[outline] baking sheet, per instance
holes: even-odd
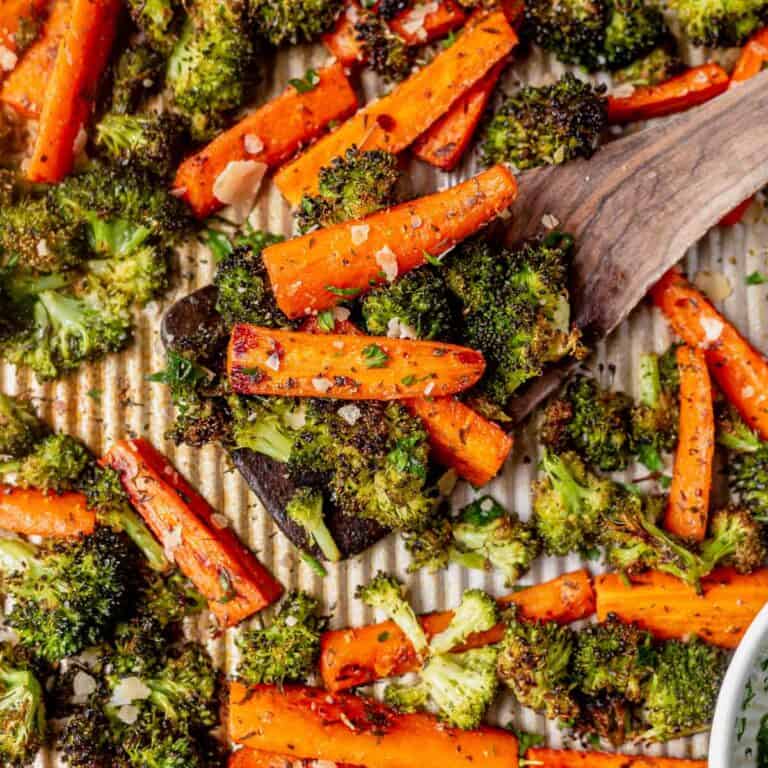
[[[300,560],[295,550],[277,528],[222,452],[211,446],[201,450],[175,446],[163,437],[172,419],[172,409],[166,388],[146,381],[147,374],[164,368],[164,354],[159,335],[160,316],[175,300],[210,282],[215,265],[204,247],[193,243],[177,255],[172,286],[164,300],[151,303],[138,316],[135,341],[128,349],[59,382],[40,386],[29,372],[0,365],[0,391],[30,395],[44,417],[57,428],[81,437],[98,454],[118,438],[141,435],[161,449],[220,512],[226,515],[241,536],[287,588],[304,588],[322,599],[337,628],[372,621],[375,614],[353,598],[354,588],[380,569],[397,574],[409,584],[414,605],[420,612],[454,606],[465,587],[480,587],[497,596],[507,592],[501,577],[452,566],[436,575],[406,573],[409,558],[398,536],[391,536],[362,555],[328,568],[328,578],[319,578]],[[768,286],[746,286],[743,276],[765,268],[768,255],[768,218],[761,207],[754,205],[741,224],[728,230],[714,228],[686,257],[689,274],[704,270],[724,275],[734,290],[719,306],[759,350],[768,351]],[[641,305],[609,339],[601,344],[587,364],[596,370],[603,383],[636,394],[638,378],[635,364],[641,352],[665,350],[671,338],[664,320],[656,310]],[[529,488],[536,464],[535,440],[523,433],[504,472],[485,489],[524,518],[529,514]],[[302,77],[308,67],[322,65],[329,57],[321,46],[303,46],[279,55],[259,93],[259,103],[281,92],[290,77]],[[505,694],[490,715],[489,720],[503,725],[513,720],[517,728],[546,735],[549,746],[568,745],[564,732],[541,716],[513,705]],[[504,86],[511,91],[521,82],[539,84],[557,78],[566,68],[538,50],[510,66]],[[272,184],[266,182],[251,219],[254,226],[289,235],[293,232],[291,212]],[[407,173],[415,194],[453,185],[478,170],[474,158],[469,158],[454,174],[444,174],[414,160]],[[215,659],[228,672],[236,667],[235,631],[214,637],[210,616],[203,615],[188,626],[190,634],[206,642]],[[527,584],[543,581],[584,564],[577,556],[565,558],[540,558],[522,581]],[[706,757],[706,734],[648,748],[649,753],[685,757]],[[387,87],[368,71],[358,82],[366,101]],[[453,500],[459,507],[473,497],[472,489],[461,483]],[[708,59],[708,52],[698,49],[687,57],[692,65]],[[36,766],[58,766],[55,755],[41,754]],[[600,569],[600,563],[588,563],[594,572]],[[626,473],[634,480],[643,470]],[[732,58],[733,52],[719,53],[719,57]]]

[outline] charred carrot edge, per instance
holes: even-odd
[[[452,171],[461,159],[470,143],[494,89],[504,68],[504,63],[500,63],[458,100],[445,116],[439,120],[414,143],[412,150],[414,155],[425,162],[446,171]]]
[[[85,126],[90,113],[100,77],[108,60],[115,34],[117,21],[122,7],[120,0],[73,0],[69,25],[60,45],[50,82],[47,87],[32,155],[26,171],[27,178],[31,181],[53,183],[60,181],[71,171],[74,161],[78,136]]]
[[[53,6],[39,37],[25,53],[22,59],[5,81],[0,92],[0,100],[23,116],[29,118],[36,119],[40,115],[46,89],[45,84],[49,82],[55,63],[58,50],[69,23],[71,5],[69,0],[57,0]]]
[[[290,754],[280,754],[250,749],[245,747],[231,754],[227,764],[228,768],[316,768],[318,760],[313,759],[298,759]],[[355,768],[347,764],[325,762],[326,768]]]
[[[542,768],[706,768],[707,760],[695,760],[650,756],[637,756],[613,753],[587,751],[559,750],[544,748],[531,748],[526,751],[525,758],[529,762]]]
[[[410,642],[393,621],[359,627],[329,631],[324,634],[321,641],[320,670],[325,687],[333,692],[369,683],[382,678],[403,675],[418,668],[418,661]],[[595,595],[589,573],[585,569],[509,594],[498,601],[503,606],[516,605],[521,616],[531,620],[554,621],[565,624],[591,616],[595,609]],[[429,638],[446,629],[453,616],[453,612],[447,611],[420,616],[420,621]],[[471,636],[466,648],[481,647],[501,640],[504,630],[501,624],[491,630]]]
[[[458,475],[478,487],[486,484],[497,474],[509,455],[513,444],[513,438],[494,423],[486,419],[469,407],[452,397],[439,398],[422,398],[406,401],[406,407],[423,421],[428,434],[432,454],[437,462],[456,471]],[[362,335],[361,331],[347,319],[343,320],[335,319],[333,333]],[[302,324],[301,330],[310,333],[328,333],[318,327],[316,317],[310,317]]]
[[[248,549],[239,540],[232,529],[223,524],[206,500],[184,480],[167,459],[144,439],[118,441],[110,448],[102,461],[117,471],[132,503],[180,569],[209,601],[209,606],[223,627],[233,626],[276,600],[282,594],[282,587]]]
[[[675,457],[673,475],[664,523],[667,530],[686,540],[702,541],[706,534],[713,466],[715,435],[712,388],[704,351],[681,345],[676,352],[677,365],[680,377],[680,406],[678,440]]]
[[[768,363],[711,304],[678,270],[672,269],[651,289],[651,296],[655,304],[662,310],[675,331],[690,346],[704,349],[710,372],[727,398],[737,408],[743,419],[759,433],[763,439],[768,439]]]
[[[439,53],[433,60],[400,84],[389,94],[369,104],[336,130],[321,139],[296,159],[285,166],[275,175],[275,182],[286,199],[296,206],[304,193],[316,192],[320,170],[353,145],[366,150],[383,149],[396,153],[403,151],[450,109],[453,104],[491,69],[508,55],[517,42],[517,36],[501,11],[496,11],[461,35],[452,46]]]
[[[85,495],[78,493],[53,494],[34,489],[24,489],[0,484],[0,528],[24,535],[36,535],[44,537],[70,537],[91,534],[94,530],[96,522],[95,513],[87,508]]]
[[[682,74],[655,86],[636,87],[632,95],[624,97],[608,96],[608,121],[613,124],[620,124],[664,116],[684,111],[707,101],[728,89],[729,76],[723,68],[713,62],[687,70]]]
[[[313,333],[279,330],[238,323],[232,329],[227,358],[228,379],[233,391],[244,394],[386,400],[413,398],[425,392],[436,396],[453,394],[468,388],[478,381],[486,365],[481,353],[465,347],[437,342],[356,335],[327,334],[321,337]]]
[[[702,591],[700,595],[692,588],[673,576],[652,571],[632,577],[629,583],[621,574],[606,574],[595,577],[598,620],[603,621],[611,614],[615,614],[621,621],[637,623],[660,639],[684,638],[696,634],[708,643],[727,648],[735,648],[752,620],[768,600],[768,569],[763,568],[745,576],[727,568],[717,570],[702,580]]]
[[[497,475],[509,455],[513,445],[513,438],[494,423],[486,419],[465,404],[453,398],[419,399],[406,401],[406,407],[423,421],[428,433],[432,455],[438,463],[454,469],[459,475],[477,487],[485,485]]]
[[[278,305],[288,317],[294,318],[324,310],[424,264],[428,255],[438,256],[488,223],[509,207],[517,195],[517,184],[509,169],[497,165],[456,186],[371,215],[364,219],[338,224],[265,248],[263,258]]]
[[[289,157],[303,144],[315,138],[331,121],[345,119],[357,109],[357,97],[344,72],[342,65],[337,63],[319,71],[319,83],[306,93],[299,93],[292,85],[279,96],[247,116],[235,126],[221,134],[199,152],[186,159],[179,167],[173,186],[189,204],[198,218],[204,218],[223,206],[213,193],[216,179],[232,161],[251,160],[275,167]]]
[[[277,687],[261,685],[247,687],[237,681],[229,686],[228,724],[230,737],[236,742],[251,748],[275,753],[375,768],[422,768],[426,754],[430,763],[445,768],[466,768],[475,764],[488,768],[515,768],[518,764],[518,741],[510,731],[487,727],[466,731],[449,728],[429,714],[400,714],[373,700],[349,694],[331,694],[323,689],[298,686]]]
[[[16,37],[22,20],[39,20],[44,16],[48,5],[48,0],[4,0],[0,5],[0,45],[12,53],[17,53]],[[3,76],[4,72],[0,68],[0,80]]]

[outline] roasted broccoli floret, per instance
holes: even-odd
[[[70,768],[111,768],[116,765],[111,722],[99,704],[96,702],[92,705],[84,706],[67,720],[57,740],[57,746],[66,765]]]
[[[305,531],[309,540],[315,542],[325,558],[332,562],[338,562],[341,558],[341,554],[325,522],[323,511],[323,495],[319,490],[303,487],[297,490],[288,503],[285,510],[287,517],[302,527]]]
[[[47,726],[43,691],[35,670],[22,650],[4,641],[0,646],[0,759],[6,768],[22,768],[31,764],[37,751],[44,745]]]
[[[100,527],[92,534],[74,543],[59,543],[39,548],[24,541],[0,539],[0,565],[6,592],[15,601],[6,621],[17,633],[23,646],[30,648],[39,657],[52,663],[104,640],[126,609],[136,565],[126,540],[106,527]]]
[[[361,300],[361,309],[367,332],[372,335],[428,339],[448,338],[454,326],[453,316],[443,275],[438,268],[426,266],[409,272],[392,284],[375,288]]]
[[[371,607],[384,611],[391,620],[395,622],[409,640],[418,656],[424,658],[429,652],[429,643],[422,627],[412,608],[404,596],[404,586],[396,579],[380,571],[368,584],[357,586],[356,597]]]
[[[258,452],[283,463],[289,462],[299,433],[299,425],[305,417],[306,405],[297,400],[286,398],[247,398],[232,397],[229,402],[233,416],[232,437],[234,445],[238,448],[244,448]]]
[[[394,81],[401,80],[409,74],[414,63],[413,50],[402,37],[392,32],[384,18],[377,14],[371,13],[364,13],[355,23],[355,30],[356,38],[360,44],[366,60],[370,67],[385,78]]]
[[[454,561],[453,534],[453,524],[451,518],[440,509],[429,520],[424,527],[417,530],[404,532],[403,538],[406,549],[410,556],[408,571],[413,572],[423,569],[433,573],[447,566],[450,561]],[[485,557],[479,556],[476,564],[478,569],[484,569],[486,562]]]
[[[573,691],[574,686],[570,676],[570,666],[575,650],[575,632],[554,622],[531,622],[518,619],[513,609],[508,617],[505,634],[500,646],[497,669],[500,680],[509,687],[520,704],[545,713],[548,719],[572,720],[578,715],[578,708]]]
[[[655,653],[651,635],[632,624],[624,624],[611,615],[604,623],[590,624],[578,633],[573,665],[579,689],[586,694],[594,697],[602,694],[617,695],[631,702],[641,702],[644,696],[646,684],[653,670],[655,662]]]
[[[362,218],[397,202],[396,187],[400,177],[396,156],[383,150],[361,151],[352,145],[343,156],[335,157],[331,163],[320,171],[317,196],[306,195],[302,198],[296,215],[299,228],[303,233],[316,226],[325,226],[349,220]]]
[[[737,452],[733,449],[728,458],[727,471],[729,490],[738,500],[741,506],[748,510],[755,519],[761,522],[768,522],[768,443],[761,443],[750,452]],[[739,435],[730,435],[729,441],[733,446],[738,439],[745,448],[750,446],[748,435],[744,432]]]
[[[547,451],[542,458],[541,467],[546,475],[533,484],[533,522],[547,554],[564,555],[574,551],[586,551],[595,545],[600,534],[602,517],[611,504],[616,492],[615,485],[608,479],[598,477],[586,469],[585,465],[575,453],[565,453],[560,455]]]
[[[0,393],[0,457],[7,457],[13,459],[18,459],[32,452],[35,446],[46,434],[47,428],[38,418],[30,403],[25,400]]]
[[[669,33],[660,10],[643,0],[615,0],[609,5],[610,9],[604,40],[603,57],[607,68],[612,70],[627,66],[649,53],[667,37]]]
[[[446,629],[434,636],[429,644],[430,652],[434,654],[445,654],[462,645],[471,634],[486,631],[495,626],[498,620],[498,609],[494,600],[486,593],[478,589],[469,589],[464,592],[460,603]]]
[[[189,122],[190,134],[194,140],[204,141],[210,139],[224,124],[224,117],[243,103],[254,79],[255,63],[255,51],[243,18],[240,4],[234,1],[198,0],[193,6],[168,61],[166,80],[172,94],[174,106]]]
[[[428,688],[424,683],[408,684],[391,683],[385,688],[384,695],[385,704],[402,713],[411,713],[425,710],[428,706],[430,697]]]
[[[716,437],[719,444],[735,454],[755,454],[761,451],[763,443],[756,431],[749,427],[732,405],[721,399],[715,403],[716,427]]]
[[[470,504],[463,509],[458,520],[453,526],[453,537],[460,550],[480,554],[495,568],[499,569],[505,576],[507,585],[512,586],[529,569],[531,564],[541,552],[541,543],[533,525],[521,522],[516,515],[509,513],[490,496],[483,496]]]
[[[677,367],[674,361],[674,356],[667,353],[661,361],[656,354],[642,355],[639,363],[641,380],[639,401],[631,409],[631,429],[633,445],[642,463],[651,471],[660,471],[663,466],[661,453],[673,450],[676,443],[679,406]]]
[[[541,86],[527,86],[505,101],[488,124],[482,148],[483,162],[488,165],[507,161],[520,171],[547,164],[561,164],[578,157],[590,157],[597,148],[602,133],[607,123],[606,101],[603,87],[594,87],[566,72],[556,84]]]
[[[183,121],[176,115],[169,113],[150,113],[136,115],[113,113],[107,114],[96,126],[96,144],[110,162],[120,165],[131,164],[145,169],[162,178],[167,177],[174,167],[180,153],[184,131]]]
[[[725,656],[722,650],[695,639],[688,642],[667,641],[658,652],[657,660],[648,687],[643,714],[648,727],[640,736],[650,741],[665,741],[672,738],[690,735],[707,729],[710,725],[725,668]]]
[[[567,278],[572,239],[561,233],[553,233],[542,240],[525,244],[515,250],[501,250],[481,239],[475,239],[464,244],[449,255],[444,266],[448,287],[461,304],[462,316],[461,340],[469,347],[482,351],[486,360],[486,370],[478,391],[494,404],[502,408],[519,387],[527,381],[541,374],[545,366],[570,354],[579,355],[578,334],[571,328]]]
[[[248,684],[281,684],[289,682],[306,682],[314,672],[320,651],[320,638],[327,625],[327,619],[319,614],[319,605],[316,599],[304,592],[293,592],[284,598],[272,623],[264,629],[245,631],[237,641],[241,652],[241,660],[236,674]]]
[[[173,0],[126,0],[132,18],[141,31],[151,47],[166,56],[170,53],[176,40],[174,29],[174,22],[179,4]]]
[[[679,73],[683,66],[679,57],[666,46],[656,48],[644,57],[613,73],[613,81],[619,85],[625,84],[637,87],[642,86],[650,86],[658,84],[667,80]]]
[[[44,438],[34,446],[31,452],[19,460],[0,463],[0,474],[15,472],[15,485],[26,488],[36,488],[48,491],[61,492],[79,489],[79,479],[92,459],[86,447],[77,439],[61,434],[55,434]]]
[[[711,517],[709,525],[709,537],[701,544],[701,556],[708,570],[712,570],[717,565],[730,565],[741,573],[750,573],[763,565],[768,555],[763,527],[746,509],[734,506],[730,506],[714,513]]]
[[[670,0],[668,6],[680,23],[683,33],[696,45],[703,45],[715,47],[725,47],[742,45],[751,34],[768,21],[768,8],[763,0],[725,0],[715,3],[704,0]]]
[[[550,403],[545,411],[541,432],[542,442],[556,450],[573,450],[587,462],[607,472],[625,469],[634,451],[631,430],[631,399],[623,393],[601,389],[594,379],[579,375],[568,384],[563,395]]]
[[[137,45],[126,48],[119,57],[114,67],[111,101],[111,111],[116,114],[127,114],[135,112],[143,100],[145,96],[157,89],[161,86],[164,74],[164,61],[162,55],[147,45]]]
[[[278,46],[287,43],[296,43],[314,40],[322,33],[330,28],[342,8],[341,0],[256,0],[250,0],[250,9],[258,34],[274,45]]]

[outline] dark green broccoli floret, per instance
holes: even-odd
[[[710,725],[725,668],[725,655],[722,650],[693,638],[691,642],[667,641],[659,651],[653,674],[650,680],[643,713],[648,727],[641,735],[645,739],[653,741],[664,741],[672,738],[694,734],[707,729]]]
[[[763,565],[768,555],[762,523],[758,522],[747,510],[734,506],[730,506],[714,513],[711,517],[709,525],[709,536],[701,545],[701,556],[708,570],[712,570],[717,565],[730,565],[741,573],[750,573]]]
[[[626,84],[638,87],[655,85],[665,81],[679,73],[683,66],[681,59],[666,47],[658,47],[644,57],[613,73],[613,81],[619,85]]]
[[[409,272],[392,284],[375,288],[361,300],[361,310],[367,331],[372,335],[403,335],[420,339],[448,338],[454,324],[444,277],[438,268],[426,266]]]
[[[392,32],[388,24],[380,15],[372,13],[364,13],[355,23],[356,40],[360,42],[363,53],[367,62],[372,69],[387,79],[396,81],[405,78],[410,72],[414,63],[413,48],[409,46],[403,38]]]
[[[397,202],[396,187],[400,177],[396,156],[383,150],[361,151],[352,146],[341,156],[335,158],[319,172],[318,194],[314,196],[305,195],[301,201],[296,215],[300,231],[304,232],[316,226],[324,226],[349,220],[362,218]]]
[[[463,594],[460,604],[454,612],[453,616],[447,628],[433,637],[429,643],[430,653],[435,654],[445,654],[455,649],[463,644],[471,634],[488,631],[495,626],[498,620],[498,609],[496,603],[488,594],[478,589],[468,589]]]
[[[395,622],[411,643],[417,655],[423,658],[429,653],[429,643],[422,627],[412,608],[404,596],[404,587],[397,579],[380,571],[368,584],[359,586],[356,591],[356,597],[371,607],[379,609],[385,612],[388,618]]]
[[[728,482],[730,492],[738,499],[740,504],[757,520],[761,522],[768,522],[768,443],[761,443],[752,452],[737,452],[732,450],[728,458],[727,469]],[[732,436],[729,440],[733,446],[737,439],[746,447],[750,445],[748,436],[745,431],[736,436]]]
[[[680,23],[683,33],[696,45],[717,46],[724,47],[740,45],[755,31],[768,21],[768,8],[763,0],[724,0],[715,3],[708,0],[670,0],[668,6]]]
[[[46,427],[38,418],[34,410],[28,401],[0,393],[0,457],[20,458],[30,453],[38,441],[43,438],[48,431]]]
[[[498,568],[505,576],[507,585],[511,586],[529,569],[531,564],[541,552],[541,543],[533,525],[521,522],[516,515],[509,513],[490,496],[484,496],[474,501],[463,509],[458,521],[453,525],[453,537],[460,550],[482,555],[494,568]]]
[[[126,540],[106,527],[100,527],[93,534],[73,543],[58,543],[41,549],[23,541],[0,539],[0,570],[3,574],[6,592],[15,600],[7,619],[8,623],[17,633],[22,644],[46,661],[55,662],[104,640],[126,609],[136,564]]]
[[[595,380],[585,376],[578,376],[569,383],[563,395],[550,403],[545,412],[541,435],[543,442],[557,450],[573,450],[591,464],[605,471],[614,471],[626,468],[634,451],[631,432],[631,400],[626,394],[601,389]]]
[[[179,4],[173,0],[126,0],[132,18],[143,34],[152,48],[166,56],[170,53],[176,40],[176,36],[173,30],[175,17]]]
[[[604,47],[604,58],[607,68],[613,70],[629,65],[650,52],[667,37],[668,31],[661,11],[644,0],[614,0],[611,4],[605,36]]]
[[[533,522],[546,552],[555,555],[565,555],[570,552],[587,550],[595,544],[600,534],[602,517],[611,504],[616,491],[612,481],[598,477],[587,470],[584,464],[575,453],[566,453],[559,455],[546,451],[540,465],[546,476],[533,484]]]
[[[501,408],[523,383],[541,374],[545,366],[569,354],[580,354],[578,335],[570,326],[570,310],[567,286],[568,263],[573,239],[560,233],[554,233],[541,241],[526,244],[515,250],[499,250],[480,238],[468,242],[447,256],[445,268],[447,285],[462,305],[461,341],[470,347],[482,351],[486,360],[486,372],[480,383],[480,393]]]
[[[631,427],[633,444],[642,463],[652,471],[660,471],[663,467],[661,453],[673,450],[677,440],[677,428],[679,417],[679,403],[678,383],[676,380],[677,368],[661,362],[658,356],[654,354],[641,355],[639,366],[641,381],[639,402],[631,408]],[[674,376],[662,375],[662,371],[674,370]]]
[[[232,432],[232,440],[236,447],[252,450],[284,463],[289,461],[299,433],[298,425],[305,418],[306,406],[299,401],[286,398],[242,398],[234,397],[229,399],[233,417]]]
[[[57,746],[66,765],[70,768],[111,768],[116,765],[115,758],[115,747],[113,743],[110,720],[99,705],[96,703],[82,708],[67,720],[57,740]]]
[[[450,517],[439,509],[429,520],[424,527],[417,530],[404,532],[403,540],[410,557],[408,572],[414,572],[423,568],[432,573],[444,568],[452,561],[456,561],[453,543],[453,523]],[[486,567],[486,559],[482,555],[475,558],[474,567],[481,570]]]
[[[607,123],[606,101],[603,87],[594,87],[566,72],[554,85],[527,86],[505,101],[488,124],[482,148],[483,162],[487,165],[503,162],[512,163],[519,171],[547,164],[561,164],[578,157],[590,157],[597,148],[602,133]]]
[[[179,38],[169,58],[166,79],[172,95],[175,108],[188,120],[192,138],[201,141],[209,140],[223,126],[226,115],[243,104],[254,77],[255,67],[255,51],[237,2],[219,2],[215,0],[198,0],[194,5],[182,28]]]
[[[575,632],[554,622],[532,622],[520,620],[512,610],[508,619],[504,637],[500,646],[497,670],[500,680],[509,687],[520,704],[545,713],[547,718],[569,720],[578,716],[578,707],[573,694],[573,685],[570,675],[570,667],[575,648]]]
[[[95,142],[110,162],[117,164],[133,164],[164,178],[172,171],[181,150],[184,131],[183,121],[176,115],[168,113],[150,113],[139,115],[109,113],[97,124]]]
[[[286,516],[304,529],[310,541],[314,541],[322,553],[324,558],[332,562],[338,562],[341,558],[341,554],[325,522],[323,511],[323,496],[321,491],[303,486],[296,491],[286,506]]]
[[[61,492],[79,489],[79,480],[88,465],[92,462],[92,458],[86,447],[79,441],[67,435],[55,434],[44,438],[34,446],[33,450],[21,459],[0,464],[0,474],[16,472],[15,485],[26,488],[36,488],[48,491]]]
[[[715,403],[716,429],[716,442],[735,454],[758,453],[762,450],[763,443],[756,431],[749,427],[732,405],[721,399]]]
[[[151,92],[158,89],[162,83],[164,64],[163,56],[146,45],[135,45],[127,48],[119,57],[114,67],[111,103],[111,112],[118,114],[124,114],[133,113],[139,106],[145,96]]]
[[[24,652],[8,643],[1,643],[0,648],[0,760],[5,768],[22,768],[31,764],[37,751],[44,745],[47,726],[43,690],[39,681]]]
[[[316,599],[304,592],[292,592],[283,600],[272,623],[265,628],[244,632],[237,642],[241,653],[241,659],[236,675],[249,684],[281,684],[289,682],[305,682],[314,672],[320,652],[320,638],[327,625],[327,619],[319,614],[319,605]]]
[[[274,45],[311,41],[330,28],[342,8],[342,0],[258,0],[249,0],[250,9],[258,34]]]
[[[641,702],[644,696],[646,684],[654,668],[655,654],[651,635],[632,624],[623,623],[610,615],[604,623],[590,624],[578,633],[573,665],[580,690],[591,697],[605,694],[618,695],[631,702]]]

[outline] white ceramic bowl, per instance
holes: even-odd
[[[757,615],[747,630],[732,659],[723,682],[717,703],[710,738],[708,768],[754,768],[756,764],[754,744],[761,717],[768,712],[768,692],[766,682],[766,671],[759,669],[760,662],[768,659],[768,603]],[[746,696],[747,686],[751,679],[753,696]]]

